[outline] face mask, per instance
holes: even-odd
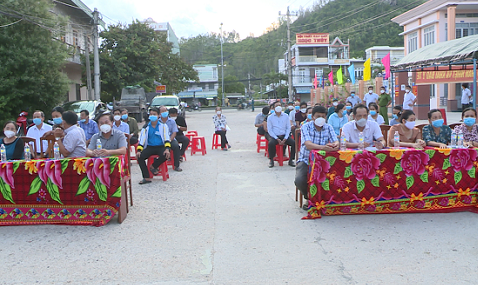
[[[352,106],[346,106],[347,111],[348,110],[351,110],[352,108]]]
[[[302,112],[300,113],[306,113],[306,110],[308,109],[304,108],[299,110]]]
[[[366,125],[367,121],[367,119],[363,118],[357,121],[356,122],[359,127],[364,127]]]
[[[128,117],[128,115],[126,114],[124,114],[120,117],[124,120],[126,120]]]
[[[342,114],[343,112],[343,115],[347,115],[347,110],[343,110]]]
[[[275,110],[270,110],[270,114],[274,114],[275,112]]]
[[[384,94],[385,92],[385,90],[381,90],[381,94]]]
[[[294,107],[292,106],[288,106],[289,111],[290,110],[294,109]]]
[[[355,94],[353,93],[352,92],[351,97],[354,98]]]
[[[333,102],[333,106],[337,106],[338,104],[338,102]]]
[[[374,116],[378,113],[374,110],[372,110],[371,112],[370,110],[370,115],[373,116]]]
[[[158,116],[154,115],[150,115],[149,118],[150,121],[152,122],[156,122],[158,120]]]
[[[218,114],[216,115],[219,115],[223,112],[220,111],[215,112]]]
[[[312,120],[312,114],[308,114],[307,117],[308,120]]]
[[[115,121],[119,121],[121,118],[121,116],[119,115],[115,115],[114,118]]]
[[[398,116],[395,114],[393,114],[392,117],[394,119],[398,119]]]
[[[168,112],[162,112],[161,115],[162,118],[167,118],[169,114]]]
[[[432,124],[433,126],[438,128],[442,126],[443,126],[444,121],[443,119],[439,119],[432,122]]]
[[[54,124],[59,125],[62,123],[62,118],[53,118],[53,120]]]
[[[281,106],[277,106],[276,108],[275,106],[275,111],[276,113],[280,113],[282,111],[282,107]]]
[[[374,92],[371,90],[369,90],[368,93],[371,94]]]
[[[467,117],[469,118],[464,118],[464,120],[463,120],[466,126],[467,125],[469,127],[473,126],[476,122],[476,119],[471,117]]]
[[[319,119],[318,117],[315,121],[315,125],[320,126],[318,127],[322,127],[325,123],[325,119],[321,117]]]
[[[175,121],[176,121],[177,117],[169,117],[172,119]]]
[[[405,124],[406,127],[411,130],[412,129],[415,127],[415,121],[406,121]]]
[[[83,123],[87,120],[85,119],[81,119],[80,122]]]
[[[34,124],[38,126],[39,125],[43,122],[42,121],[40,118],[34,118],[33,121]]]
[[[409,93],[411,91],[407,89],[407,90],[404,91],[407,93]]]
[[[299,110],[300,108],[300,106],[295,106],[295,110]]]
[[[14,136],[15,134],[15,132],[8,130],[4,130],[4,133],[7,138],[10,138]]]
[[[104,133],[107,133],[111,131],[111,126],[107,124],[104,124],[100,126],[100,130]]]

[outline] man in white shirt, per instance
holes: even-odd
[[[473,100],[472,95],[467,83],[463,83],[462,86],[462,96],[461,98],[462,110],[464,110],[469,107],[472,107],[472,104]]]
[[[267,120],[267,129],[270,137],[268,145],[269,159],[270,159],[269,168],[274,167],[274,158],[276,154],[276,145],[289,145],[291,149],[289,160],[289,166],[295,167],[294,161],[295,155],[295,141],[289,136],[291,131],[291,125],[288,116],[282,110],[281,103],[276,101],[275,106],[274,113],[269,116]]]
[[[373,103],[377,103],[379,97],[378,94],[374,93],[373,90],[373,86],[369,86],[368,89],[368,93],[364,95],[364,100],[366,103],[366,107],[368,107],[370,103],[375,102]]]
[[[405,90],[405,94],[403,104],[403,110],[413,110],[413,105],[417,102],[417,98],[411,91],[411,87],[408,85],[407,85]]]
[[[381,149],[386,146],[386,142],[383,137],[383,135],[379,126],[375,121],[368,120],[368,108],[362,104],[359,104],[354,107],[353,112],[355,120],[347,123],[342,127],[342,132],[345,136],[347,141],[346,146],[348,148],[355,148],[355,149],[359,147],[359,135],[361,131],[364,136],[364,147],[368,147],[374,145],[377,149]]]
[[[33,117],[33,123],[36,125],[29,128],[26,135],[28,137],[34,138],[36,141],[35,145],[36,147],[37,156],[39,157],[40,156],[42,151],[41,152],[40,138],[47,132],[52,130],[52,127],[49,125],[44,123],[44,121],[45,117],[43,112],[39,110],[38,110],[34,112]],[[43,141],[43,152],[47,151],[48,145],[48,141],[44,140],[46,141]]]
[[[294,104],[294,109],[292,109],[289,113],[289,118],[291,125],[294,130],[295,126],[295,115],[300,109],[300,102],[298,101],[297,100]]]

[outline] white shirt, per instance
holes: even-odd
[[[289,119],[289,117],[283,112],[282,111],[279,117],[276,112],[275,113],[269,116],[267,120],[267,127],[269,135],[276,140],[280,135],[284,135],[284,139],[288,139],[291,129],[291,125]]]
[[[43,123],[41,128],[39,129],[36,125],[29,128],[27,132],[26,136],[29,137],[36,139],[36,143],[35,144],[37,153],[41,153],[40,142],[40,138],[47,132],[52,130],[52,126],[49,125],[45,123]],[[46,141],[43,141],[43,152],[47,151],[48,145],[48,141],[44,140]]]
[[[473,101],[471,97],[470,99],[471,93],[470,89],[466,88],[464,89],[462,89],[462,93],[461,102],[463,104],[468,104]]]
[[[378,102],[376,101],[380,98],[379,97],[376,93],[371,93],[373,94],[366,93],[364,97],[364,101],[366,102],[367,109],[369,105],[369,103],[375,102],[376,103]]]
[[[406,110],[411,110],[414,108],[411,106],[409,106],[409,104],[413,104],[413,102],[416,98],[416,96],[411,92],[407,93],[409,94],[406,93],[404,98],[403,105],[403,109]]]
[[[289,114],[289,119],[291,122],[291,124],[295,125],[295,118],[296,110],[294,109],[290,111]]]
[[[368,120],[371,120],[376,122],[380,125],[385,123],[383,116],[379,114],[377,117],[377,119],[375,119],[370,115],[368,116]]]
[[[372,145],[374,141],[378,139],[384,137],[379,126],[375,121],[368,120],[363,131],[364,137],[364,141]],[[343,126],[342,131],[346,138],[348,143],[359,143],[359,136],[360,130],[358,130],[356,125],[356,121],[352,121],[347,123]]]

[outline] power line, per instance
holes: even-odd
[[[0,28],[2,28],[10,26],[15,24],[18,23],[24,19],[19,19],[19,20],[12,23],[0,26]]]

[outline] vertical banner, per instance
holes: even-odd
[[[366,60],[364,64],[363,79],[365,81],[369,81],[371,78],[371,63],[370,58]]]

